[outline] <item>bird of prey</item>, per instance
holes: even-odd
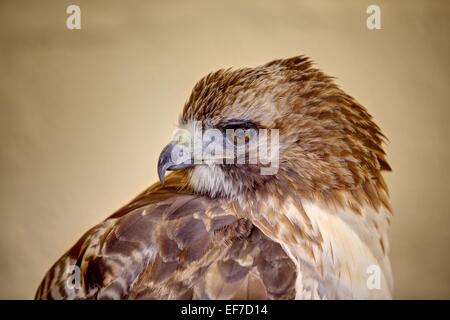
[[[230,138],[235,150],[249,143],[248,130],[277,129],[278,135],[277,170],[274,174],[261,174],[267,163],[253,162],[217,161],[231,158],[223,152],[212,152],[214,162],[176,161],[179,141],[172,140],[162,151],[158,164],[159,182],[151,186],[128,204],[85,233],[77,243],[54,264],[42,281],[36,293],[38,299],[392,299],[392,280],[387,233],[392,211],[382,171],[391,171],[382,146],[387,140],[366,109],[337,85],[332,78],[315,67],[308,57],[299,56],[276,60],[254,68],[224,69],[208,74],[195,85],[180,117],[179,128],[188,133],[198,127],[224,133],[239,128],[245,129],[243,138],[238,133]],[[249,159],[249,149],[244,149],[244,158]]]

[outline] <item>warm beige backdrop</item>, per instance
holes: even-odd
[[[391,235],[397,298],[450,298],[450,241],[449,149],[450,17],[450,1],[302,1],[100,1],[11,1],[0,0],[0,298],[31,298],[47,268],[89,228],[121,206],[156,179],[156,162],[160,150],[169,139],[183,104],[196,80],[206,73],[222,67],[256,66],[275,58],[306,54],[312,57],[323,70],[337,77],[340,85],[368,108],[391,141],[387,149],[394,172],[387,175],[395,210]],[[82,12],[82,30],[70,31],[65,28],[66,6],[74,3],[80,5]],[[374,2],[382,8],[382,31],[369,31],[366,27],[366,7]]]

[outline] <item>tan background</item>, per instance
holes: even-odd
[[[40,279],[51,264],[89,228],[129,200],[156,179],[156,162],[160,150],[169,138],[183,104],[195,82],[206,73],[222,67],[256,66],[275,58],[306,54],[312,57],[323,70],[337,77],[340,85],[368,108],[391,141],[387,150],[394,172],[387,175],[395,211],[391,232],[393,262],[397,298],[450,298],[450,262],[449,251],[450,229],[449,160],[449,110],[450,1],[260,1],[7,1],[1,0],[0,9],[0,298],[32,298]],[[65,28],[66,6],[74,3],[81,5],[83,30],[70,31]],[[372,3],[380,4],[382,11],[382,31],[369,31],[366,27],[366,7]]]

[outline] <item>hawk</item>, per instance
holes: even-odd
[[[159,183],[154,184],[121,209],[83,235],[79,241],[53,265],[42,281],[36,293],[38,299],[392,299],[392,280],[387,233],[392,211],[382,171],[390,171],[382,145],[387,140],[364,107],[334,83],[333,79],[315,67],[308,57],[298,56],[293,58],[276,60],[254,68],[224,69],[208,74],[195,85],[180,117],[179,126],[184,132],[192,133],[196,128],[213,129],[227,136],[232,131],[231,144],[235,150],[247,145],[252,138],[248,130],[276,129],[278,133],[277,171],[273,174],[261,174],[264,163],[246,161],[225,163],[225,152],[212,152],[214,162],[176,161],[187,149],[179,148],[180,142],[174,140],[163,149],[158,162]],[[243,153],[246,160],[250,160],[249,147]],[[244,135],[236,133],[236,128],[244,129]]]

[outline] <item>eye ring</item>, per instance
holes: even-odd
[[[251,121],[234,119],[230,119],[222,122],[217,126],[223,130],[228,129],[255,129],[259,126]]]

